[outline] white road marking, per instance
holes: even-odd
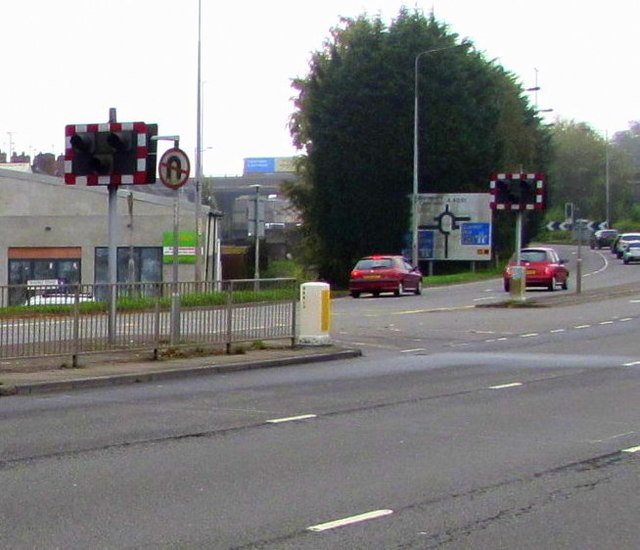
[[[394,510],[383,509],[341,519],[308,527],[307,530],[316,532],[320,532],[357,523],[386,516],[392,514]]]
[[[640,446],[635,446],[637,447],[626,448],[628,449],[622,449],[622,452],[633,453],[639,452],[640,450]]]
[[[612,324],[615,322],[613,321],[605,321],[598,323],[601,325],[607,325]]]
[[[504,389],[522,386],[524,384],[520,382],[512,382],[514,383],[509,383],[498,385],[490,386],[489,389],[493,389],[495,390],[500,389]]]
[[[400,353],[412,353],[422,351],[426,351],[426,348],[415,348],[411,349],[401,350]]]
[[[555,330],[551,330],[550,333],[561,333],[566,331],[566,329],[553,329]]]
[[[318,417],[314,414],[305,414],[307,415],[302,415],[290,417],[266,420],[266,423],[273,423],[273,424],[296,421],[305,420]]]
[[[521,338],[527,338],[539,336],[539,334],[537,333],[528,333],[526,334],[522,334],[518,336]]]
[[[611,437],[607,437],[604,439],[595,439],[589,440],[589,443],[603,443],[606,441],[610,441],[614,439],[618,439],[622,437],[625,437],[629,435],[632,435],[636,432],[626,432],[622,434],[612,435]]]
[[[590,328],[591,326],[590,324],[587,324],[583,325],[579,325],[572,327],[575,329],[581,329]]]
[[[634,362],[629,362],[622,365],[624,366],[635,366],[640,365],[640,361],[632,361]]]
[[[620,320],[621,322],[625,322],[633,320],[632,318],[628,317],[624,318],[621,318]]]

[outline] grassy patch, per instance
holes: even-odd
[[[472,272],[465,272],[441,275],[435,275],[423,278],[423,286],[431,286],[457,284],[502,277],[502,269],[492,269],[492,270]]]

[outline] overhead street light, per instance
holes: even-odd
[[[414,67],[414,122],[413,165],[412,213],[412,249],[411,260],[413,267],[418,266],[419,260],[418,253],[419,249],[418,242],[418,196],[419,162],[418,140],[419,112],[418,102],[419,96],[418,77],[419,61],[421,57],[442,51],[469,46],[466,42],[458,45],[430,49],[419,53],[415,56]]]

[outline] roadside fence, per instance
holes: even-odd
[[[0,287],[0,359],[58,356],[71,356],[75,366],[79,355],[110,352],[151,351],[157,358],[159,351],[181,347],[224,348],[228,354],[234,344],[275,340],[290,340],[292,347],[295,342],[298,289],[296,279],[280,278],[178,283],[165,282],[102,284],[89,285],[58,283],[15,285]]]

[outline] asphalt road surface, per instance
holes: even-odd
[[[356,549],[637,549],[640,545],[640,439],[638,393],[640,389],[640,294],[548,308],[470,307],[504,298],[499,279],[395,298],[335,299],[332,335],[344,344],[361,345],[366,356],[355,360],[245,372],[156,384],[0,399],[0,528],[3,548],[75,548]],[[634,281],[640,266],[624,266],[603,253],[584,250],[585,289]]]

